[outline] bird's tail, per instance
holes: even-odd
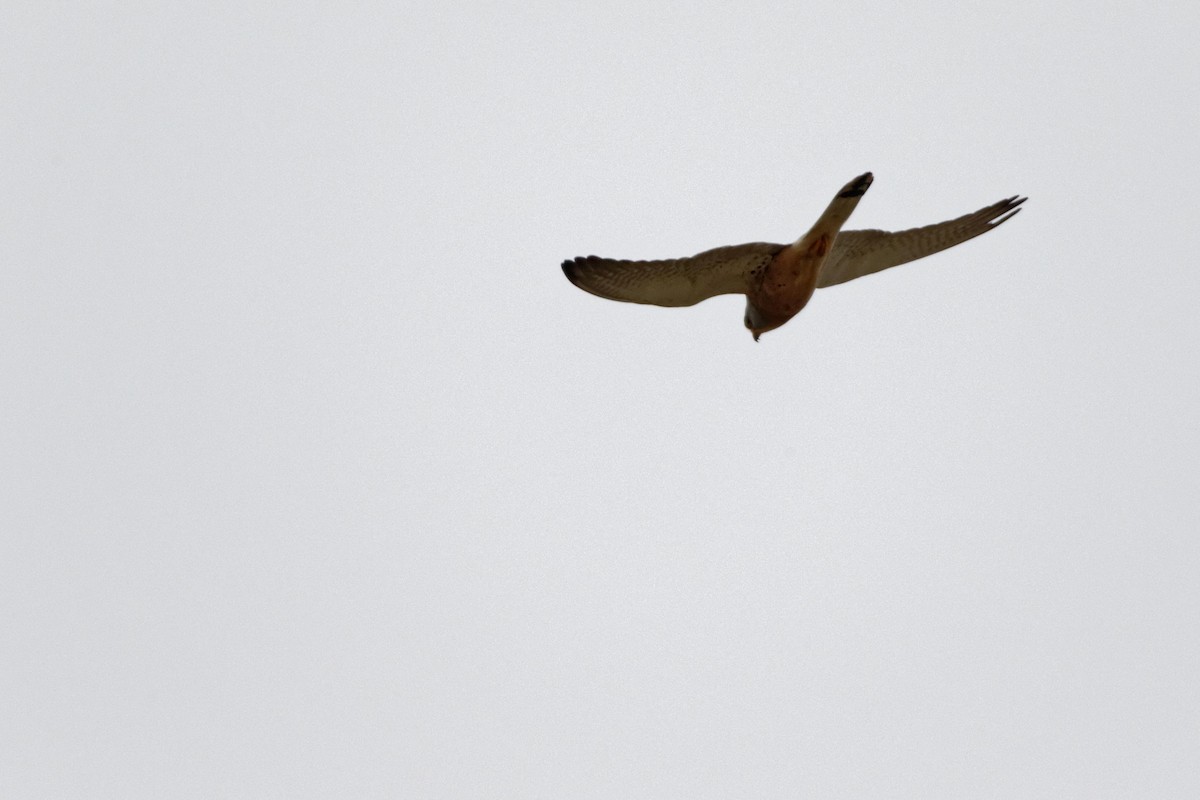
[[[835,232],[841,228],[849,218],[861,198],[874,181],[871,171],[857,177],[844,186],[831,202],[814,227],[828,228],[832,227]]]
[[[838,233],[849,218],[862,196],[870,186],[873,180],[872,174],[868,171],[845,185],[833,199],[827,208],[807,232],[787,249],[792,254],[804,253],[802,257],[823,260]]]

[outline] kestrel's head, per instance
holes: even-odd
[[[780,320],[770,319],[759,309],[748,300],[744,320],[745,327],[751,331],[753,338],[757,342],[761,334],[776,329],[785,323],[787,319]]]

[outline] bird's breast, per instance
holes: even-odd
[[[807,303],[815,290],[821,266],[829,251],[831,240],[830,235],[822,234],[809,241],[802,240],[781,250],[768,265],[756,290],[748,298],[767,316],[785,321],[799,312]]]

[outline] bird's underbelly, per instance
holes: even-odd
[[[757,288],[748,294],[750,301],[767,317],[780,323],[789,319],[803,309],[815,291],[821,266],[828,252],[831,236],[821,234],[811,242],[800,242],[781,250],[767,267]]]

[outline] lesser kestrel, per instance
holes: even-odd
[[[806,306],[815,289],[831,286],[924,257],[986,233],[1015,215],[1026,198],[1014,196],[953,220],[898,232],[875,230],[841,230],[874,178],[869,172],[852,180],[839,192],[809,231],[792,244],[753,243],[715,248],[687,258],[649,261],[614,260],[590,256],[564,261],[561,268],[573,284],[591,293],[612,300],[667,306],[689,306],[719,294],[746,294],[747,301],[744,323],[757,341],[762,333],[782,326]]]

